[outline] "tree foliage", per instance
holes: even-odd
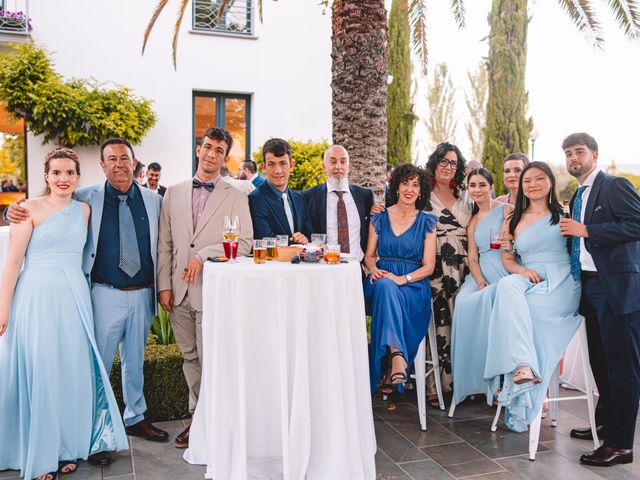
[[[298,191],[310,188],[326,181],[326,175],[323,166],[323,158],[325,150],[329,147],[329,143],[325,140],[315,142],[311,141],[305,142],[293,140],[287,140],[292,148],[292,159],[296,162],[289,178],[289,187]],[[253,153],[253,159],[257,163],[259,168],[262,169],[263,158],[261,149]]]
[[[0,134],[2,138],[2,144],[0,147],[0,176],[3,178],[10,178],[16,180],[19,178],[25,180],[25,173],[23,169],[24,163],[24,135]]]
[[[393,79],[387,89],[387,124],[388,128],[387,141],[387,162],[393,164],[411,163],[411,153],[412,137],[416,116],[413,111],[411,84],[412,73],[409,38],[408,0],[393,0],[389,16],[388,69]]]
[[[525,85],[526,54],[527,48],[526,42],[528,23],[527,0],[493,0],[490,16],[489,54],[487,66],[489,77],[489,93],[487,105],[482,162],[486,169],[491,170],[494,176],[494,184],[498,193],[502,193],[504,189],[502,170],[502,160],[510,153],[527,151],[529,126],[526,118],[527,96]]]
[[[65,80],[54,69],[49,52],[31,43],[12,45],[11,49],[0,55],[0,99],[6,106],[7,111],[17,117],[23,118],[28,129],[35,135],[44,135],[43,144],[52,140],[63,146],[88,145],[99,144],[108,138],[116,136],[124,138],[135,144],[140,142],[144,135],[155,125],[156,116],[151,107],[151,101],[136,97],[129,88],[118,86],[109,88],[93,79],[77,79]]]
[[[431,143],[430,147],[432,151],[439,143],[446,142],[455,143],[455,139],[458,122],[455,115],[455,89],[446,64],[441,62],[435,68],[433,78],[427,94],[427,98],[429,113],[425,122]]]
[[[486,108],[488,92],[488,79],[486,63],[481,61],[474,73],[468,72],[468,77],[470,84],[470,94],[465,96],[465,101],[469,114],[469,119],[464,126],[471,145],[471,159],[477,160],[481,160],[484,143],[484,129],[486,121]]]

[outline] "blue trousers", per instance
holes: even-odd
[[[154,289],[143,289],[132,291],[123,291],[99,284],[93,284],[91,291],[95,329],[95,335],[97,346],[107,372],[111,372],[117,348],[119,349],[122,373],[122,387],[125,410],[123,418],[125,425],[133,425],[143,420],[147,407],[143,392],[144,380],[143,372],[144,352],[153,316]]]

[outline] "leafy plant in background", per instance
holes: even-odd
[[[308,141],[304,142],[292,140],[287,140],[292,148],[292,158],[295,164],[289,179],[289,187],[295,190],[303,190],[322,183],[327,179],[323,168],[323,156],[325,151],[329,146],[328,142],[324,140],[317,142]],[[254,161],[262,168],[263,159],[261,149],[253,154]]]
[[[151,331],[153,336],[159,345],[168,345],[176,343],[175,337],[170,324],[169,314],[162,306],[158,305],[158,315],[153,317]]]
[[[54,70],[49,52],[34,44],[24,44],[12,44],[8,50],[0,55],[0,102],[4,103],[7,111],[16,117],[22,118],[31,133],[44,136],[43,144],[52,141],[67,147],[99,144],[111,137],[124,137],[136,145],[156,123],[156,115],[151,107],[151,101],[137,97],[127,87],[117,86],[107,88],[93,79],[79,79],[65,80]]]

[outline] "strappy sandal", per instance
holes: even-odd
[[[396,385],[405,383],[407,379],[406,373],[404,370],[398,372],[392,373],[390,379],[392,385]],[[394,357],[399,356],[401,357],[406,361],[404,354],[400,350],[392,353],[389,355],[390,362]]]
[[[68,475],[76,472],[78,467],[78,465],[77,461],[59,461],[58,466],[58,472],[62,475]],[[70,470],[66,470],[66,471],[63,469],[70,466],[74,466],[74,468]]]
[[[440,402],[438,397],[437,394],[432,394],[435,395],[430,398],[427,395],[427,402],[431,408],[438,410],[440,410]]]
[[[55,480],[57,477],[57,472],[51,472],[41,475],[35,479],[33,480],[40,480],[38,479],[49,480]],[[50,475],[50,479],[49,477]]]

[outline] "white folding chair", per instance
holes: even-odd
[[[596,449],[600,446],[596,430],[595,415],[595,407],[593,395],[594,387],[591,380],[586,329],[584,318],[576,334],[581,345],[581,359],[586,387],[584,395],[561,397],[559,395],[559,385],[560,381],[559,370],[559,364],[556,368],[549,384],[549,394],[545,401],[550,403],[550,421],[552,427],[556,427],[558,416],[558,402],[572,400],[586,400],[587,402],[590,425],[592,433],[594,445]],[[536,417],[529,427],[529,460],[534,461],[538,447],[542,416],[542,407]],[[492,433],[497,430],[497,425],[503,404],[499,403],[491,428]]]
[[[440,378],[440,369],[435,324],[433,312],[433,301],[432,303],[428,329],[426,338],[421,341],[414,362],[414,367],[415,373],[410,376],[416,380],[416,391],[418,402],[418,406],[420,425],[423,431],[427,431],[426,394],[426,379],[428,375],[433,375],[440,409],[444,411],[445,409]],[[427,361],[426,354],[426,342],[428,338],[432,359]],[[426,365],[431,366],[427,371]]]

